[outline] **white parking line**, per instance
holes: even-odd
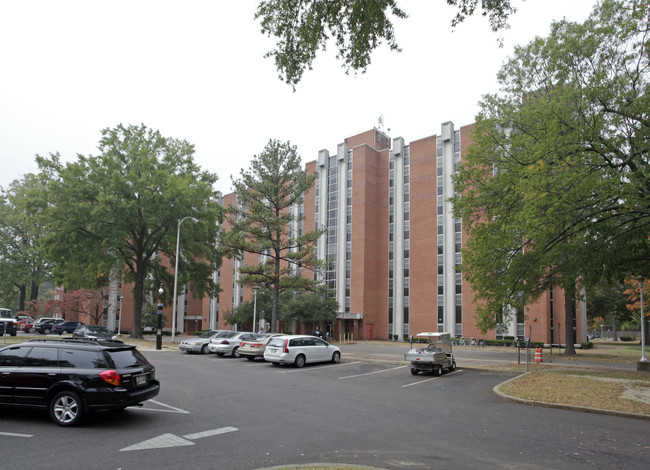
[[[326,366],[322,366],[318,367],[318,371],[319,370],[335,367],[341,367],[349,365],[356,364],[360,363],[360,361],[356,361],[354,362],[350,362],[334,364]],[[310,369],[299,368],[301,369],[297,369],[283,370],[282,373],[289,373],[310,370]]]
[[[231,432],[238,431],[238,429],[234,427],[225,427],[221,428],[202,432],[191,434],[185,435],[182,437],[186,439],[193,440],[203,438],[226,433]]]
[[[440,378],[440,376],[436,377],[420,381],[407,384],[401,386],[402,388],[409,387],[413,385],[417,385],[429,382],[430,381]],[[458,372],[462,372],[463,371],[458,369],[445,375],[449,375],[454,374]]]
[[[342,377],[339,377],[339,379],[345,379],[358,377],[371,375],[390,371],[408,367],[409,366],[399,366],[393,368],[376,371],[368,373],[361,374]]]
[[[28,434],[14,433],[4,432],[0,432],[0,436],[20,437],[24,438],[29,437],[33,437],[33,435]]]
[[[168,408],[168,409],[149,408],[139,407],[134,407],[130,409],[133,409],[147,411],[167,412],[174,413],[190,414],[190,412],[153,400],[149,400],[150,403],[154,403],[160,406]]]

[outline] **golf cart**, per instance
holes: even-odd
[[[416,375],[420,372],[432,372],[434,375],[441,376],[444,370],[455,371],[456,365],[452,351],[451,337],[449,333],[425,332],[416,335],[417,338],[425,338],[428,342],[418,349],[413,347],[413,336],[411,336],[410,350],[404,355],[404,359],[411,362],[411,374]]]

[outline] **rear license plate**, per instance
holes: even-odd
[[[147,382],[147,376],[145,375],[139,375],[134,377],[135,383],[136,386],[140,386],[146,384]]]
[[[276,353],[277,351],[277,349],[273,348],[268,348],[269,352],[272,353]]]

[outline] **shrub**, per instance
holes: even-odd
[[[594,343],[590,341],[585,341],[587,342],[581,342],[581,348],[584,349],[588,349],[593,348],[594,344]]]
[[[621,335],[620,340],[626,342],[630,342],[635,340],[636,339],[630,336],[622,336]]]

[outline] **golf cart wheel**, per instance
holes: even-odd
[[[411,368],[413,369],[410,369],[412,375],[418,375],[419,371],[415,369]]]

